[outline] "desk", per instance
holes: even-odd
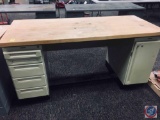
[[[65,5],[66,13],[66,17],[70,18],[75,17],[84,17],[84,12],[87,11],[91,11],[92,13],[92,17],[93,15],[93,11],[98,11],[98,14],[96,15],[101,15],[101,11],[119,11],[119,15],[126,15],[128,12],[133,11],[143,11],[146,9],[143,7],[139,6],[132,3],[108,3],[104,4],[67,4]]]
[[[55,5],[52,4],[48,5],[28,5],[22,4],[24,5],[1,5],[0,9],[0,13],[36,13],[36,17],[37,19],[44,18],[55,18],[56,16],[56,10]]]
[[[4,35],[0,42],[0,47],[3,47],[3,52],[11,74],[17,93],[19,99],[21,99],[40,96],[49,95],[46,69],[45,60],[43,56],[43,51],[48,51],[66,49],[72,49],[83,48],[96,47],[107,46],[108,48],[106,59],[109,63],[119,78],[123,85],[127,85],[143,83],[147,83],[151,71],[159,50],[160,46],[160,28],[150,23],[135,16],[116,16],[112,17],[101,17],[79,18],[60,19],[30,20],[14,20],[10,28]]]

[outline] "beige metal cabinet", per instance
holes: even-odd
[[[134,43],[134,45],[131,43],[133,42],[122,42],[119,46],[113,47],[112,46],[107,49],[109,49],[108,54],[109,58],[109,62],[111,66],[118,76],[121,81],[124,85],[136,84],[143,83],[147,83],[150,73],[151,72],[156,59],[158,53],[160,48],[160,43],[159,38],[148,41],[148,39],[144,39],[136,39]],[[132,44],[133,46],[132,48]]]
[[[49,91],[47,77],[43,55],[40,46],[23,46],[21,47],[15,47],[3,48],[3,53],[9,68],[12,78],[17,94],[18,98],[21,99],[36,97],[40,96],[44,96],[49,95]]]

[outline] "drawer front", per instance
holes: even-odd
[[[33,50],[41,50],[41,46],[37,45],[38,46],[25,46],[13,47],[9,47],[3,48],[3,52],[7,52],[20,51]]]
[[[31,50],[29,51],[24,51],[10,52],[3,52],[5,59],[14,59],[27,58],[40,57],[42,56],[41,51],[42,50]]]
[[[6,59],[7,64],[10,65],[16,65],[29,64],[39,63],[42,62],[42,57],[36,57],[34,58],[28,58],[14,59]]]
[[[45,73],[45,69],[43,63],[38,63],[40,64],[32,64],[24,65],[10,66],[9,67],[10,72],[13,78],[28,77],[33,76],[44,75]]]
[[[34,87],[45,86],[47,84],[46,80],[47,82],[46,77],[47,76],[43,75],[41,76],[35,76],[31,77],[19,78],[13,79],[14,85],[16,89],[24,89]]]
[[[21,99],[30,98],[42,96],[46,96],[50,94],[49,93],[48,86],[44,86],[42,87],[37,87],[33,88],[25,89],[16,90],[18,98]]]

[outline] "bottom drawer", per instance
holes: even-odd
[[[17,91],[17,95],[19,99],[31,98],[35,97],[44,96],[50,95],[49,94],[48,86],[41,86],[43,87],[38,87],[26,89],[15,90]]]

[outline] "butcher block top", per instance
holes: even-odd
[[[0,25],[0,40],[1,38],[4,34],[9,26],[10,25]]]
[[[4,35],[0,41],[0,47],[16,46],[46,44],[66,43],[73,42],[93,41],[106,40],[120,39],[127,38],[134,38],[138,37],[155,36],[160,36],[160,27],[154,25],[146,21],[135,16],[130,15],[132,16],[119,16],[101,17],[97,17],[77,18],[57,19],[53,19],[21,20],[15,20],[11,25]]]

